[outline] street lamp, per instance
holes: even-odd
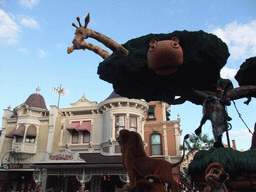
[[[47,169],[43,168],[43,169],[36,168],[33,173],[33,177],[37,187],[45,180],[47,179]]]
[[[81,173],[81,169],[79,173],[79,170],[76,175],[77,180],[81,183],[81,190],[84,191],[85,189],[85,183],[90,181],[92,176],[91,177],[91,173],[86,173],[85,170],[84,168]]]
[[[56,88],[54,86],[52,89],[54,92],[56,89],[56,94],[59,95],[58,102],[58,106],[57,106],[59,109],[60,96],[64,96],[66,92],[67,95],[69,93],[68,90],[67,90],[63,88],[61,88],[62,85],[60,83],[60,87]]]

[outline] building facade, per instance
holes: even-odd
[[[53,105],[47,110],[44,99],[37,89],[37,93],[30,95],[26,102],[20,105],[13,110],[7,109],[4,110],[0,148],[1,167],[0,172],[0,186],[3,191],[15,190],[16,191],[30,191],[35,188],[35,185],[40,183],[44,190],[53,187],[59,191],[76,191],[81,187],[95,192],[100,191],[113,191],[117,188],[122,188],[128,178],[122,167],[120,148],[116,139],[121,129],[127,129],[138,132],[142,137],[146,145],[146,153],[152,157],[163,158],[172,162],[177,161],[180,157],[180,153],[178,149],[180,132],[179,125],[179,119],[176,121],[166,121],[166,111],[169,106],[162,102],[149,103],[136,99],[128,99],[118,95],[114,92],[105,100],[100,103],[90,101],[83,95],[80,100],[71,104],[71,108],[59,108]],[[154,105],[154,109],[155,119],[150,119],[149,115],[152,111],[148,110]],[[159,135],[160,137],[161,147],[158,146]],[[158,111],[159,105],[162,111]]]
[[[144,128],[144,139],[147,144],[145,148],[146,154],[154,158],[163,158],[169,162],[174,163],[180,160],[182,155],[180,151],[180,147],[181,143],[180,137],[182,132],[180,129],[180,119],[178,116],[177,120],[171,120],[173,121],[168,120],[170,115],[168,108],[171,107],[167,103],[160,101],[153,101],[148,103],[149,107],[148,111],[145,115],[146,121]],[[173,176],[175,180],[180,180],[180,170],[179,166],[173,168]]]

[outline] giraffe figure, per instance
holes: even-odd
[[[128,50],[124,48],[121,44],[119,44],[110,38],[106,36],[91,29],[88,29],[87,26],[90,21],[90,16],[89,12],[85,19],[85,24],[83,27],[81,24],[80,19],[81,18],[77,17],[78,24],[79,22],[79,27],[77,27],[75,23],[72,23],[72,27],[73,26],[77,28],[75,34],[75,36],[72,42],[74,46],[68,47],[67,52],[68,54],[72,53],[75,49],[83,49],[83,50],[87,49],[92,51],[99,55],[104,59],[108,58],[111,54],[107,51],[98,46],[86,42],[83,40],[89,38],[93,38],[100,42],[110,49],[116,54],[120,56],[128,56],[129,52]]]

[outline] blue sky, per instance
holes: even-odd
[[[36,92],[37,85],[41,88],[40,94],[44,96],[48,109],[50,109],[50,105],[57,105],[58,97],[51,88],[61,85],[70,92],[60,99],[60,108],[68,107],[82,97],[83,92],[88,100],[100,102],[107,98],[112,91],[112,85],[100,79],[97,74],[97,67],[102,58],[89,50],[77,50],[68,55],[67,48],[72,45],[75,29],[72,25],[73,22],[77,24],[76,17],[80,17],[83,25],[85,16],[90,12],[91,20],[88,27],[109,36],[117,42],[122,44],[133,38],[152,33],[170,33],[176,30],[196,31],[201,30],[215,34],[227,43],[231,55],[221,73],[222,77],[231,79],[236,88],[238,86],[233,77],[245,59],[256,55],[256,0],[218,0],[214,1],[210,0],[161,0],[157,1],[147,0],[112,1],[92,0],[64,0],[60,1],[54,0],[0,0],[0,116],[3,117],[3,112],[9,105],[13,108],[25,102],[29,95]],[[192,133],[199,125],[202,114],[202,107],[187,103],[171,107],[171,120],[177,119],[177,114],[180,114],[183,136],[187,133]],[[229,114],[233,119],[231,123],[233,127],[230,133],[230,139],[236,139],[237,148],[247,150],[251,144],[251,136],[236,112],[232,104],[228,109]],[[254,98],[249,106],[243,104],[244,99],[236,101],[239,111],[252,132],[256,117],[256,102]],[[212,137],[211,125],[209,121],[203,126],[203,132]],[[105,48],[104,46],[92,39],[87,39],[86,41]],[[225,134],[222,141],[226,142]]]

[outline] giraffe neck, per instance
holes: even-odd
[[[121,45],[116,42],[112,39],[106,36],[101,33],[95,31],[91,29],[89,29],[90,31],[90,37],[93,38],[102,43],[107,47],[113,51],[115,53],[117,53],[121,55],[127,56],[129,52],[128,50],[127,50]]]

